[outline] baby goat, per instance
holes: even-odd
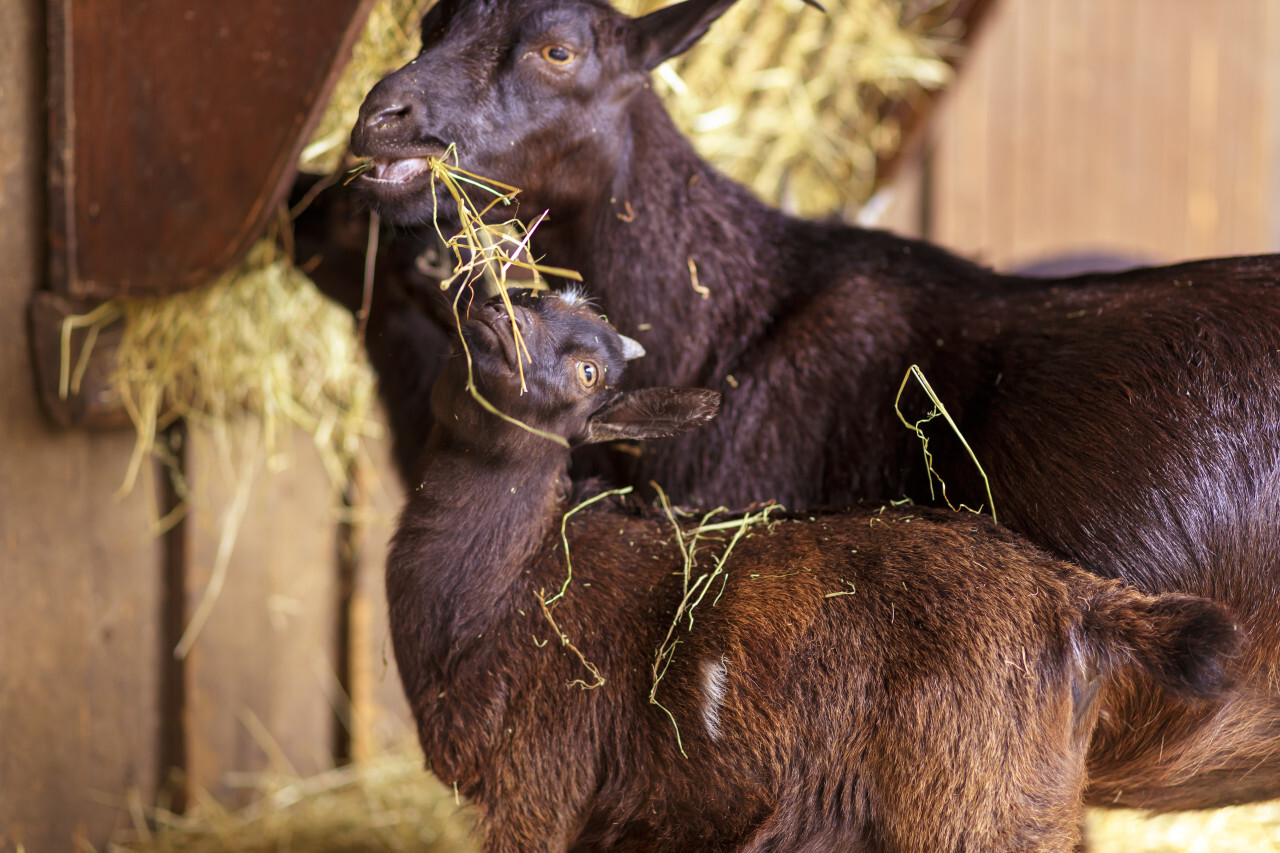
[[[580,270],[607,315],[651,352],[631,374],[637,385],[707,386],[723,394],[721,416],[705,428],[646,446],[630,482],[659,481],[679,502],[735,506],[772,498],[793,509],[930,494],[919,441],[894,415],[895,393],[910,363],[920,364],[990,475],[1000,520],[1040,545],[1104,577],[1119,577],[1146,590],[1212,596],[1239,618],[1249,637],[1231,697],[1194,715],[1143,686],[1108,693],[1090,770],[1095,802],[1161,808],[1204,807],[1280,795],[1280,596],[1280,277],[1280,258],[1225,259],[1061,281],[1001,276],[920,242],[834,223],[797,220],[763,204],[700,159],[649,88],[648,70],[694,43],[733,0],[688,0],[633,19],[596,0],[440,0],[423,19],[423,53],[371,90],[352,135],[353,150],[375,164],[360,181],[384,217],[401,225],[427,221],[451,201],[431,197],[425,159],[454,142],[461,166],[522,188],[520,216],[550,215],[534,235],[534,251],[549,264]],[[933,459],[953,498],[976,506],[987,498],[975,468],[939,419],[931,424]],[[930,408],[913,386],[902,400],[913,421]]]
[[[1187,701],[1214,696],[1238,637],[1235,625],[1217,604],[1188,595],[1147,596],[1059,561],[977,516],[911,509],[769,519],[747,529],[696,601],[699,578],[724,557],[733,527],[703,534],[689,581],[672,515],[604,499],[570,512],[569,446],[621,438],[661,438],[711,420],[720,400],[715,391],[663,388],[619,391],[625,356],[637,350],[577,298],[515,296],[513,318],[492,302],[464,322],[458,353],[441,372],[430,395],[434,417],[420,485],[408,498],[387,562],[387,589],[395,654],[430,768],[478,806],[485,850],[1063,851],[1078,845],[1085,754],[1097,714],[1098,689],[1139,669]],[[521,425],[491,414],[471,394],[473,389]]]

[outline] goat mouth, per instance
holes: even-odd
[[[424,175],[429,174],[431,170],[430,158],[424,156],[420,157],[396,158],[374,158],[369,161],[370,167],[361,174],[362,179],[375,185],[400,187],[414,183]]]

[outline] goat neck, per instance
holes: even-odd
[[[798,295],[779,288],[776,283],[787,279],[778,272],[785,263],[769,236],[783,230],[787,217],[767,206],[702,159],[676,127],[656,95],[647,88],[634,94],[619,136],[627,143],[616,150],[616,160],[597,164],[601,189],[575,207],[552,209],[552,220],[535,234],[535,246],[550,264],[578,270],[608,316],[618,318],[621,331],[642,341],[689,341],[684,347],[647,347],[649,355],[632,372],[638,383],[714,384],[740,356],[740,347],[757,338],[780,306]]]
[[[438,414],[423,459],[421,484],[411,492],[389,554],[386,579],[391,631],[398,655],[415,655],[415,660],[398,660],[400,671],[417,682],[406,681],[406,692],[415,707],[494,622],[501,619],[525,561],[537,548],[560,515],[567,496],[568,451],[551,445],[533,453],[517,453],[518,442],[506,442],[488,450],[472,439],[461,438],[450,415],[448,426]],[[528,439],[550,445],[549,440],[528,434]],[[428,608],[429,618],[422,619],[422,607]]]

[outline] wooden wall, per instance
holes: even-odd
[[[1265,0],[1002,0],[990,12],[940,112],[934,117],[925,156],[903,175],[903,190],[885,223],[893,229],[922,235],[998,267],[1008,268],[1069,252],[1102,250],[1166,261],[1212,255],[1276,251],[1280,237],[1280,4]]]
[[[341,493],[328,479],[308,436],[299,433],[270,466],[256,458],[257,475],[216,604],[188,657],[175,661],[173,646],[206,592],[215,568],[223,518],[236,496],[236,484],[210,434],[192,429],[179,451],[198,497],[186,522],[163,536],[151,527],[167,494],[164,472],[117,499],[132,450],[133,433],[59,430],[39,407],[27,336],[27,304],[46,280],[45,7],[43,0],[0,0],[0,251],[0,420],[0,733],[0,851],[104,850],[112,832],[129,823],[129,803],[154,806],[174,766],[183,770],[191,799],[207,792],[230,804],[247,799],[243,779],[263,771],[316,772],[351,754],[367,754],[406,734],[398,677],[388,664],[381,572],[385,543],[400,494],[383,450],[360,472],[354,528],[344,526]]]

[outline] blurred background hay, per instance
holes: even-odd
[[[110,845],[114,853],[270,853],[289,850],[298,853],[473,853],[478,849],[471,835],[472,824],[465,807],[458,804],[455,794],[423,769],[421,755],[415,748],[405,747],[378,757],[303,779],[288,773],[255,776],[240,780],[259,794],[251,805],[232,812],[206,796],[182,815],[132,804],[135,827]]]
[[[693,50],[658,70],[658,87],[677,122],[705,157],[762,197],[802,216],[853,216],[875,190],[881,166],[902,146],[902,121],[909,108],[951,80],[964,33],[963,23],[952,14],[959,5],[955,0],[828,0],[826,16],[796,0],[772,0],[735,4]],[[626,0],[618,5],[634,15],[666,5],[663,0]]]
[[[342,168],[351,131],[365,95],[383,76],[411,60],[419,48],[418,21],[435,0],[378,0],[371,11],[363,31],[352,51],[352,57],[335,88],[309,143],[304,147],[299,164],[304,171],[330,175]]]

